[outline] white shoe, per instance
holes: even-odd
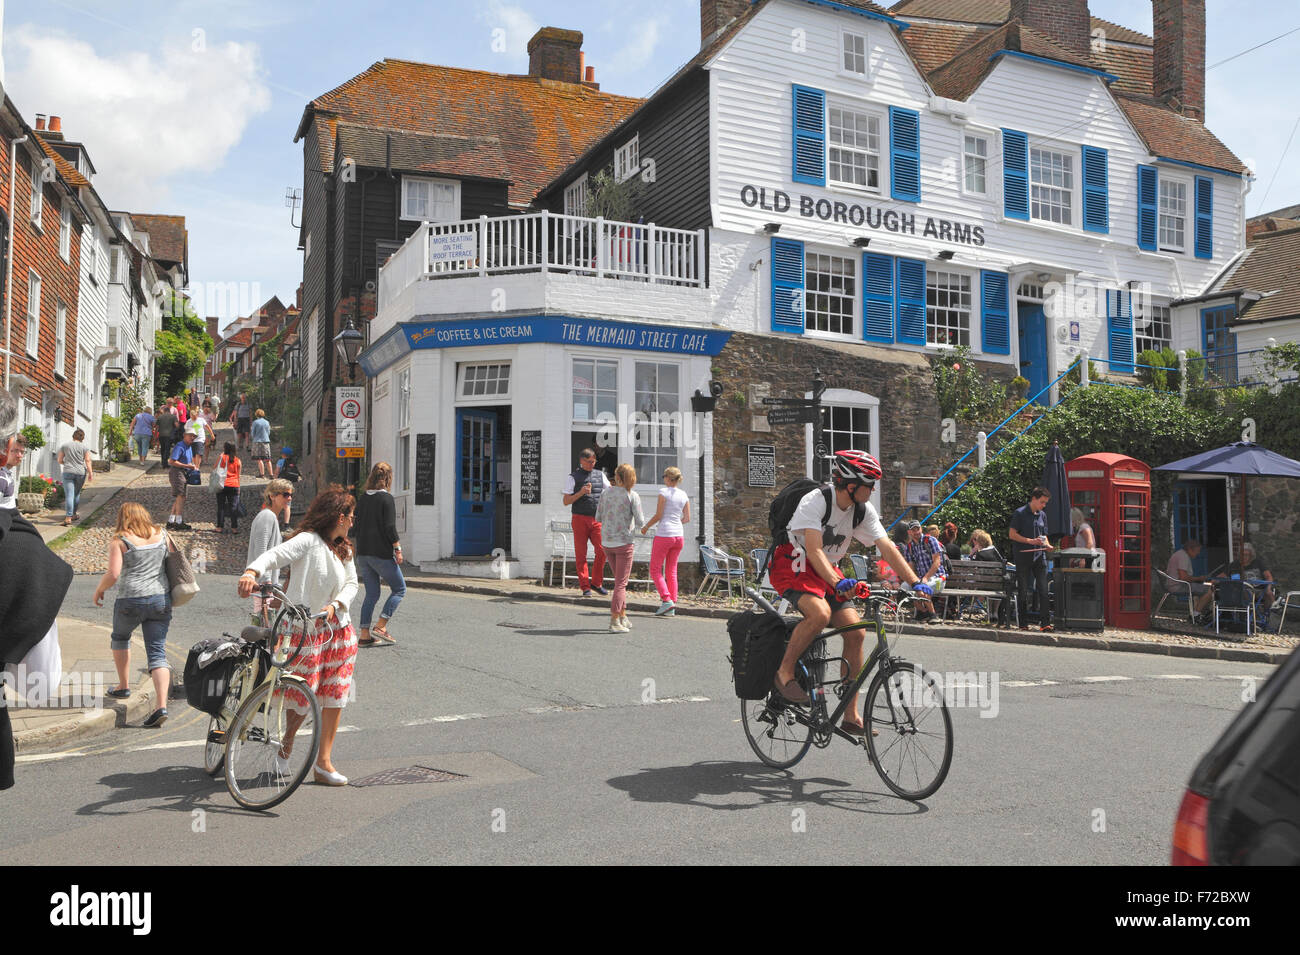
[[[675,604],[671,601],[663,601],[655,612],[655,616],[662,616],[670,613],[675,608]]]
[[[629,627],[624,625],[623,621],[620,619],[612,622],[609,628],[609,632],[614,633],[626,633],[630,631]]]
[[[628,617],[625,614],[620,617],[620,622],[624,628],[629,632],[632,628],[632,627]]]
[[[318,764],[313,767],[316,781],[331,786],[345,786],[349,783],[347,777],[335,771],[329,771],[324,769]]]
[[[276,775],[281,776],[286,776],[290,774],[290,767],[288,757],[282,757],[277,755],[273,757],[273,770]]]

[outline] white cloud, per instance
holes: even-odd
[[[650,63],[660,42],[666,21],[662,18],[644,21],[630,28],[632,36],[628,41],[615,55],[612,63],[606,67],[606,71],[618,75],[630,73],[640,70]]]
[[[523,7],[506,3],[501,0],[481,0],[477,5],[477,19],[487,24],[493,32],[488,36],[488,45],[492,52],[505,55],[515,60],[523,60],[527,55],[527,43],[539,30],[539,24]]]
[[[112,208],[154,208],[172,177],[218,169],[242,137],[252,117],[271,108],[271,100],[255,44],[198,42],[198,37],[166,43],[156,49],[101,56],[90,43],[64,34],[20,26],[8,36],[10,51],[7,80],[13,96],[31,115],[38,111],[62,116],[66,136],[85,143],[97,170],[96,188]]]

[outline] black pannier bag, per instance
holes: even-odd
[[[729,618],[727,626],[731,641],[731,659],[736,696],[742,699],[764,699],[773,688],[773,681],[785,652],[792,626],[785,621],[765,612],[744,611]]]
[[[243,659],[243,641],[232,641],[227,638],[209,638],[196,643],[190,650],[183,672],[183,684],[187,700],[193,708],[212,715],[218,715],[228,691],[230,683]],[[258,681],[265,673],[268,662],[265,658],[265,651],[259,651]],[[205,665],[200,666],[200,660],[206,654],[211,654]]]

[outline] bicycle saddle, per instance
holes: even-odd
[[[241,639],[246,642],[253,643],[267,643],[273,634],[271,628],[249,626],[244,628],[241,632]]]

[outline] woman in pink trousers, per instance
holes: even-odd
[[[688,495],[678,487],[682,477],[681,470],[672,465],[664,470],[663,479],[666,486],[660,490],[655,516],[640,530],[644,536],[652,526],[658,525],[652,549],[649,572],[661,598],[661,605],[656,611],[656,616],[675,616],[675,606],[678,594],[677,581],[677,564],[684,542],[684,525],[690,522],[690,508]]]

